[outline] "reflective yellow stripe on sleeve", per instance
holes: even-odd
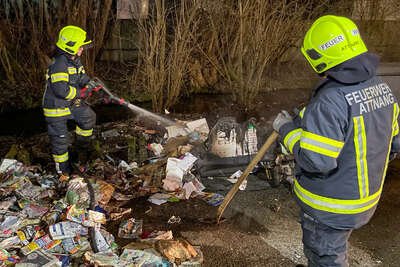
[[[69,86],[69,91],[70,89],[68,96],[67,94],[66,99],[70,100],[74,98],[75,98],[77,92],[75,87],[71,86]]]
[[[299,141],[302,133],[302,129],[300,128],[293,130],[288,133],[285,137],[283,141],[284,144],[287,149],[289,149],[290,152],[293,153],[293,148],[295,144]]]
[[[367,151],[367,142],[365,128],[364,120],[363,116],[353,117],[354,129],[354,138],[355,154],[356,158],[355,158],[357,169],[357,173],[359,190],[360,198],[366,198],[369,194],[369,179],[368,174]]]
[[[68,72],[71,76],[72,75],[77,73],[77,69],[74,67],[68,67]]]
[[[70,115],[71,113],[69,109],[70,108],[61,108],[55,109],[43,108],[44,114],[47,117],[60,117]]]
[[[58,72],[60,73],[54,73],[50,75],[51,79],[52,84],[53,83],[57,82],[64,81],[68,82],[69,81],[69,77],[68,73],[62,72]]]
[[[326,137],[312,133],[307,131],[303,131],[300,140],[300,147],[307,150],[327,156],[334,158],[338,157],[342,148],[344,144],[344,142],[336,140]]]
[[[77,135],[83,136],[87,137],[92,135],[93,131],[93,128],[88,130],[81,129],[79,126],[76,126],[76,130],[75,131]]]
[[[80,68],[79,66],[78,73],[85,73],[85,70],[83,66],[81,66]]]
[[[68,161],[69,155],[68,157],[68,152],[65,153],[60,155],[53,154],[53,158],[55,162],[60,163]]]

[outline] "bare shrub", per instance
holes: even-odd
[[[228,89],[232,91],[237,102],[243,107],[251,108],[260,90],[268,88],[268,77],[265,73],[271,69],[288,49],[296,44],[301,37],[298,33],[302,32],[308,16],[315,13],[310,9],[317,10],[326,1],[323,1],[316,5],[313,1],[289,1],[241,0],[231,1],[203,1],[203,8],[208,17],[207,28],[202,27],[204,38],[199,43],[198,47],[206,57],[210,59],[227,85]]]
[[[399,0],[354,0],[353,3],[354,13],[353,15],[361,21],[376,21],[390,19],[394,19],[399,16],[400,4]]]
[[[84,56],[86,68],[93,73],[95,59],[100,54],[106,34],[111,12],[112,0],[98,1],[89,0],[81,1],[66,0],[58,1],[45,0],[33,1],[26,0],[14,1],[2,0],[0,4],[0,75],[6,77],[0,83],[6,90],[1,90],[0,95],[2,106],[22,107],[26,108],[37,106],[42,96],[41,94],[44,83],[44,77],[45,70],[50,62],[50,55],[58,36],[58,31],[64,26],[70,24],[82,27],[89,32],[94,40],[94,48]]]
[[[167,69],[167,35],[166,16],[167,12],[164,1],[157,0],[151,17],[149,21],[142,21],[140,28],[142,39],[141,38],[140,56],[141,56],[139,69],[142,80],[142,86],[150,93],[152,100],[153,110],[158,111],[164,107],[164,90],[166,85]]]
[[[141,22],[139,27],[141,34],[141,38],[139,68],[144,88],[151,94],[152,100],[153,110],[160,111],[170,107],[178,101],[185,86],[185,78],[188,71],[188,64],[193,48],[193,34],[197,31],[198,19],[196,12],[198,9],[198,1],[172,1],[173,6],[167,6],[168,1],[160,0],[156,0],[155,5],[151,13],[150,19]]]
[[[353,6],[353,16],[357,21],[360,27],[363,38],[366,42],[368,47],[377,52],[382,56],[390,59],[397,52],[398,54],[398,45],[397,41],[400,37],[400,34],[398,30],[400,15],[400,1],[396,0],[355,0]]]

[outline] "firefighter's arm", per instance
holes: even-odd
[[[69,84],[69,77],[67,65],[63,62],[57,62],[51,67],[50,72],[50,79],[51,87],[55,95],[60,98],[68,100],[71,100],[75,98],[77,94],[77,89]]]
[[[82,88],[88,84],[91,79],[90,78],[86,73],[86,72],[80,60],[81,59],[77,59],[78,70],[79,78],[79,87]]]
[[[90,78],[86,73],[82,73],[80,76],[79,85],[81,88],[87,85],[91,79]]]
[[[280,134],[283,138],[283,142],[287,149],[293,153],[297,164],[306,172],[324,174],[334,170],[337,166],[337,159],[344,145],[344,133],[347,126],[347,116],[342,109],[332,104],[328,106],[324,103],[314,103],[309,105],[301,121],[301,127],[296,127],[294,123],[288,123],[281,127]]]

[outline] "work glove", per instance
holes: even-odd
[[[280,128],[284,125],[288,123],[293,121],[293,119],[291,115],[285,110],[282,110],[277,116],[273,122],[273,129],[277,132],[279,132]]]
[[[91,96],[93,92],[98,92],[102,87],[102,85],[93,80],[90,80],[80,91],[80,98],[83,99],[87,98]]]

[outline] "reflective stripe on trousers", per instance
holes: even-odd
[[[55,162],[60,163],[68,161],[69,157],[68,152],[64,152],[66,153],[59,155],[53,154],[53,158]]]
[[[75,129],[76,134],[82,136],[87,137],[91,136],[93,132],[93,128],[88,130],[81,129],[79,126],[76,126],[76,131]]]
[[[57,108],[53,109],[47,108],[43,108],[44,114],[44,116],[49,117],[58,117],[67,116],[71,114],[71,112],[69,108]]]

